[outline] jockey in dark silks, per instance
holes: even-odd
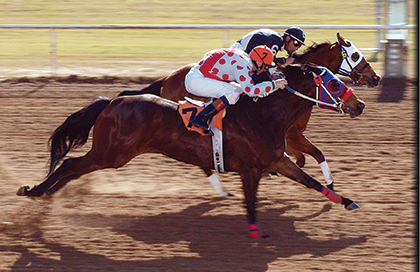
[[[275,57],[278,51],[286,51],[289,56],[303,45],[305,40],[305,34],[300,27],[289,27],[282,36],[278,32],[268,29],[261,29],[253,31],[247,34],[233,44],[230,48],[238,48],[244,51],[249,54],[253,48],[259,45],[265,45],[269,47],[272,51]],[[260,82],[264,81],[271,80],[269,71],[259,74],[254,74],[253,78],[255,82]],[[287,65],[293,63],[294,58],[290,57],[283,57],[279,58],[275,58],[274,62],[278,65]]]

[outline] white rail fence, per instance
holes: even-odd
[[[96,29],[100,30],[107,29],[175,29],[220,29],[224,30],[223,43],[225,47],[229,47],[228,43],[229,39],[228,30],[233,29],[254,29],[267,28],[275,30],[278,29],[287,29],[291,25],[58,25],[43,25],[21,24],[0,24],[0,29],[43,29],[50,30],[51,61],[53,75],[57,68],[57,61],[56,34],[55,30],[60,29]],[[343,30],[377,30],[378,32],[377,48],[362,49],[362,51],[379,51],[383,50],[382,42],[380,39],[380,31],[399,30],[414,30],[419,27],[416,25],[299,25],[303,29],[319,29],[332,30],[336,29]]]

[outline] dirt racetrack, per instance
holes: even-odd
[[[270,271],[415,271],[417,259],[417,120],[417,82],[409,82],[400,101],[381,99],[382,86],[372,89],[355,85],[355,91],[366,103],[364,114],[355,119],[329,111],[314,110],[306,134],[324,152],[336,182],[336,191],[360,204],[361,209],[349,212],[320,194],[284,177],[264,177],[261,181],[258,206],[260,227],[269,238],[253,241],[249,240],[240,180],[235,173],[220,174],[224,185],[235,197],[219,198],[200,169],[157,154],[147,154],[136,158],[122,168],[98,171],[71,182],[53,196],[37,199],[15,196],[20,185],[34,185],[40,183],[45,175],[48,156],[47,142],[50,135],[69,115],[87,105],[98,95],[112,97],[126,89],[139,89],[145,86],[141,81],[105,77],[97,81],[68,77],[63,80],[46,78],[22,80],[11,80],[0,82],[0,271]],[[323,183],[321,171],[313,159],[308,157],[305,171]],[[70,156],[85,154],[90,143]]]

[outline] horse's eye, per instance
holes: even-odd
[[[352,54],[351,57],[352,61],[355,62],[360,58],[360,57],[359,53],[356,52]]]

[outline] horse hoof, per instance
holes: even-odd
[[[355,202],[353,202],[348,205],[344,207],[348,210],[354,210],[360,208],[360,206]]]
[[[28,186],[21,186],[18,190],[16,194],[19,196],[24,196],[28,195],[28,192],[30,187]]]
[[[225,197],[229,197],[234,196],[234,194],[227,192],[223,192],[219,194],[220,196]]]

